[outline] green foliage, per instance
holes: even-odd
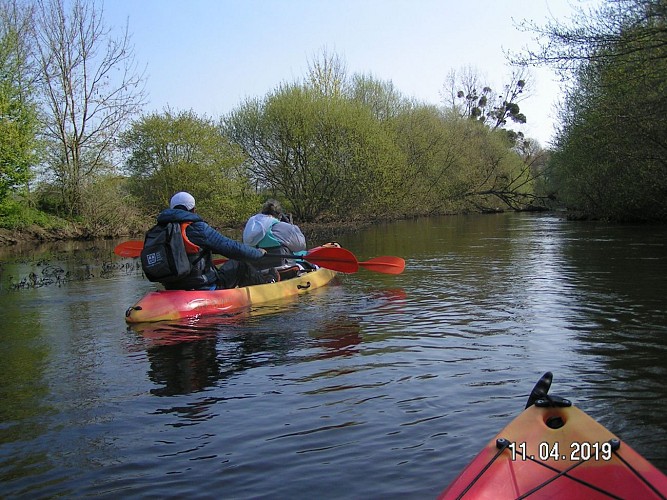
[[[343,59],[336,53],[329,53],[327,49],[323,47],[313,59],[309,61],[308,70],[306,77],[306,87],[321,95],[328,97],[340,98],[346,93],[347,81],[346,65]]]
[[[459,206],[467,210],[486,211],[523,208],[528,202],[533,200],[533,178],[530,170],[508,142],[506,133],[502,130],[491,130],[477,122],[467,121],[456,125],[453,137],[457,137],[457,142],[462,145],[457,158],[457,167],[455,171],[455,185],[457,189],[452,198],[460,200]]]
[[[55,216],[50,215],[33,207],[23,199],[12,197],[6,197],[0,204],[0,227],[11,230],[24,230],[34,225],[47,229],[59,229],[67,226],[67,221]]]
[[[240,150],[229,142],[220,129],[210,118],[197,116],[193,111],[173,112],[167,109],[164,113],[145,116],[133,123],[131,127],[121,138],[121,147],[128,153],[126,167],[131,176],[131,192],[148,212],[154,214],[168,206],[169,200],[174,193],[183,190],[190,192],[196,198],[198,211],[208,218],[222,222],[238,222],[252,212],[260,203],[240,167],[244,160]]]
[[[0,201],[6,198],[9,193],[26,184],[32,177],[30,168],[36,161],[37,135],[37,116],[35,104],[30,100],[32,89],[21,81],[21,75],[27,63],[21,55],[19,33],[3,21],[6,16],[0,16],[0,27]]]
[[[348,80],[343,62],[335,55],[322,54],[322,59],[311,62],[304,83],[283,84],[262,98],[249,99],[219,122],[190,111],[166,111],[140,117],[123,134],[111,127],[98,137],[70,136],[58,147],[48,149],[46,176],[33,192],[31,201],[22,208],[35,206],[48,213],[67,214],[80,234],[115,236],[141,227],[167,205],[172,194],[185,189],[196,197],[198,212],[215,225],[241,224],[257,210],[266,195],[277,197],[301,221],[387,218],[472,210],[523,208],[533,196],[535,170],[530,154],[520,151],[521,135],[503,128],[508,121],[525,122],[517,103],[526,81],[519,79],[505,89],[507,98],[499,100],[489,87],[468,100],[474,121],[460,115],[456,104],[447,110],[405,99],[390,81],[380,81],[369,75],[355,75]],[[97,19],[100,12],[77,0],[72,6],[82,27]],[[86,118],[86,100],[74,103],[75,116],[61,120],[59,130],[75,129],[77,120]],[[111,144],[118,145],[125,154],[122,178],[108,156]],[[121,123],[137,104],[136,96],[124,93],[125,105],[115,113]],[[53,79],[48,83],[61,103],[67,92]],[[17,225],[15,205],[3,219]],[[27,221],[39,219],[35,210],[20,215]],[[64,82],[77,78],[75,72],[61,75]],[[51,134],[50,146],[56,145],[57,134]],[[102,40],[104,33],[96,33],[95,40]],[[46,3],[42,15],[50,14]],[[58,103],[51,102],[53,112]]]
[[[453,179],[460,143],[451,139],[451,128],[440,111],[433,106],[414,106],[398,114],[391,122],[396,139],[396,143],[402,152],[405,164],[401,169],[401,187],[398,198],[400,208],[404,214],[419,215],[437,212],[443,208],[443,204],[456,190]]]
[[[80,218],[83,222],[82,224],[88,234],[110,236],[114,237],[124,234],[128,231],[136,231],[143,226],[142,215],[138,208],[137,200],[128,191],[128,179],[118,176],[103,176],[96,178],[95,182],[86,186],[83,192]]]
[[[667,220],[667,104],[667,28],[667,11],[662,0],[613,0],[584,18],[585,26],[577,25],[571,28],[559,26],[551,27],[547,35],[557,41],[569,40],[564,47],[554,42],[552,52],[546,52],[546,60],[568,61],[574,67],[575,83],[568,91],[561,115],[562,125],[558,135],[557,146],[548,170],[549,187],[568,208],[580,211],[588,217],[616,220]],[[576,32],[578,37],[566,39],[566,34]]]
[[[127,178],[115,176],[99,177],[95,183],[89,184],[84,191],[81,215],[76,219],[64,219],[54,214],[60,211],[61,197],[56,186],[46,183],[40,183],[33,192],[10,196],[0,203],[0,227],[13,230],[33,230],[34,226],[50,231],[79,236],[114,237],[143,230],[146,225],[145,217],[137,209],[136,200],[127,193]]]
[[[309,221],[325,215],[340,217],[350,213],[371,215],[386,209],[393,185],[396,181],[400,154],[384,126],[373,117],[370,109],[349,98],[326,95],[310,88],[298,85],[285,85],[261,100],[250,100],[224,120],[225,132],[238,143],[250,160],[246,166],[257,185],[275,192],[291,205],[297,218]]]
[[[374,117],[378,120],[383,121],[396,117],[400,113],[409,109],[411,105],[394,86],[391,81],[388,82],[379,80],[370,75],[354,74],[349,89],[349,97],[356,102],[369,109]]]
[[[245,166],[256,186],[286,201],[300,220],[314,220],[325,217],[385,217],[419,215],[466,209],[485,210],[500,208],[521,208],[536,201],[531,156],[521,156],[516,147],[518,134],[502,128],[508,121],[526,122],[517,103],[524,98],[526,83],[521,71],[515,73],[503,96],[496,96],[490,88],[485,88],[483,96],[477,96],[470,112],[484,115],[484,120],[472,121],[454,112],[407,100],[388,82],[380,81],[369,75],[355,75],[348,81],[341,60],[325,53],[322,60],[312,63],[305,84],[282,85],[262,99],[249,99],[222,121],[226,134],[240,146],[249,159]]]
[[[513,147],[515,143],[509,140],[513,134],[501,129],[493,131],[480,121],[464,119],[453,114],[444,114],[435,108],[426,106],[416,106],[402,113],[393,120],[398,143],[406,156],[406,164],[402,170],[403,176],[402,204],[406,213],[412,215],[474,210],[520,209],[536,201],[533,190],[535,171],[530,168],[530,158],[524,159]]]

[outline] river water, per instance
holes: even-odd
[[[400,277],[368,272],[339,276],[333,284],[293,300],[263,307],[235,317],[127,328],[123,311],[152,288],[132,260],[113,257],[114,242],[79,243],[46,249],[4,249],[0,256],[0,309],[2,372],[0,379],[0,496],[6,498],[94,497],[109,498],[434,498],[493,435],[522,410],[529,392],[545,370],[555,373],[551,393],[567,397],[666,472],[667,464],[667,227],[568,222],[557,215],[500,214],[433,218],[380,225],[341,237],[340,242],[362,259],[383,255],[404,256],[408,266]]]

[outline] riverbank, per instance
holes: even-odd
[[[78,226],[74,224],[68,224],[64,226],[55,228],[45,228],[35,224],[19,229],[12,229],[0,228],[0,246],[10,246],[27,243],[42,243],[75,240],[89,240],[101,238],[101,239],[126,236],[124,234],[112,235],[94,235]],[[133,236],[132,234],[128,234],[127,236]]]
[[[24,229],[16,230],[11,230],[4,228],[0,228],[0,246],[10,246],[22,243],[32,242],[39,243],[53,241],[71,240],[76,239],[84,239],[83,232],[74,228],[69,228],[47,229],[36,225],[32,225]]]
[[[73,240],[113,239],[125,237],[129,239],[143,239],[144,232],[128,232],[124,234],[105,235],[93,234],[72,223],[62,227],[54,228],[44,228],[37,225],[32,225],[24,229],[16,230],[11,230],[4,228],[0,228],[0,247],[5,247],[28,243],[42,243]],[[334,240],[346,232],[359,230],[374,223],[370,221],[347,221],[341,222],[319,224],[307,223],[299,225],[308,241],[320,243]],[[227,228],[218,228],[222,234],[233,234],[242,231],[242,227],[231,227]]]

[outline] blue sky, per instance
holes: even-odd
[[[578,0],[391,0],[173,0],[107,0],[104,4],[104,19],[108,27],[120,30],[128,22],[137,63],[146,67],[148,102],[146,112],[160,112],[168,106],[177,110],[190,109],[215,119],[233,110],[247,97],[262,97],[282,83],[300,80],[305,76],[309,62],[325,49],[338,55],[346,64],[348,74],[365,73],[382,80],[390,80],[402,94],[432,104],[442,104],[442,90],[449,72],[471,66],[495,89],[502,89],[511,71],[503,53],[534,44],[531,34],[519,32],[514,25],[525,18],[543,25],[549,19],[568,20]],[[520,104],[529,121],[522,131],[546,145],[552,136],[555,122],[554,104],[559,100],[561,85],[548,69],[533,70],[533,95]],[[595,0],[584,0],[585,7]]]

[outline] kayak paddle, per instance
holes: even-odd
[[[119,256],[122,257],[136,258],[140,257],[141,252],[143,249],[144,244],[142,240],[132,240],[121,243],[114,248],[114,253]]]
[[[403,258],[388,256],[372,258],[363,262],[358,262],[358,265],[367,269],[370,271],[380,273],[397,275],[402,273],[405,267],[405,262]],[[212,260],[215,265],[220,265],[227,261],[225,257]],[[312,261],[312,259],[310,258],[306,260]],[[323,265],[320,267],[327,267]]]
[[[387,274],[401,274],[405,268],[405,260],[399,257],[387,256],[382,256],[380,257],[375,257],[363,262],[358,262],[359,266],[363,267],[370,271]]]
[[[353,273],[357,271],[359,266],[373,272],[388,274],[401,274],[405,267],[405,260],[399,257],[387,256],[376,257],[363,262],[357,262],[355,257],[352,253],[345,249],[334,247],[319,247],[302,256],[294,255],[281,255],[282,258],[305,260],[322,267],[345,273]],[[119,244],[114,249],[114,253],[122,257],[128,257],[132,258],[139,257],[143,248],[143,240],[131,240]],[[214,265],[222,264],[226,259],[214,259]]]
[[[318,247],[310,251],[304,255],[280,255],[280,258],[303,260],[319,266],[339,272],[348,273],[354,273],[358,271],[359,265],[355,256],[348,250],[341,248]],[[137,240],[132,240],[121,243],[114,248],[114,253],[122,257],[139,257],[143,248],[143,241]],[[225,261],[220,259],[215,260],[216,265]]]
[[[359,264],[353,253],[343,248],[331,247],[318,247],[303,255],[280,255],[281,258],[285,258],[303,260],[322,267],[332,270],[345,273],[353,273],[357,272],[359,268]]]

